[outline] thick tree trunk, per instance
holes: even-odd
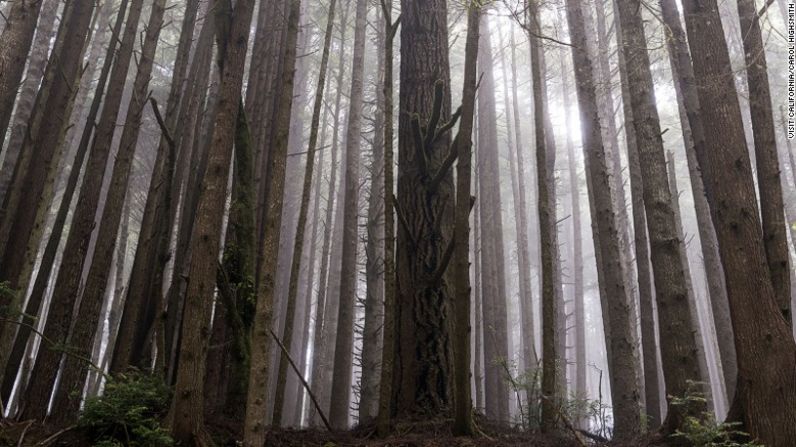
[[[251,338],[252,352],[244,430],[244,445],[251,447],[263,445],[265,438],[265,425],[267,406],[263,394],[267,388],[269,374],[270,326],[271,326],[275,281],[279,248],[280,227],[282,215],[282,203],[285,181],[285,171],[291,112],[293,101],[293,88],[301,4],[301,0],[290,0],[285,43],[280,63],[285,88],[281,91],[275,118],[274,136],[268,161],[268,171],[265,176],[269,184],[265,201],[268,208],[265,212],[263,250],[270,255],[261,263],[260,281],[257,285],[257,303],[254,316],[254,325]]]
[[[78,311],[79,317],[67,342],[77,356],[87,357],[91,351],[95,333],[99,320],[117,239],[118,229],[126,196],[143,114],[146,106],[155,53],[158,45],[165,11],[165,0],[155,0],[152,6],[132,91],[132,96],[121,137],[119,150],[116,155],[109,187],[97,235],[94,252]],[[81,394],[89,366],[71,354],[65,358],[59,386],[54,398],[52,422],[64,424],[74,422],[79,411]]]
[[[796,437],[796,409],[791,404],[796,398],[796,390],[791,385],[796,378],[796,348],[790,328],[780,312],[766,257],[765,245],[759,220],[750,160],[741,124],[742,120],[735,87],[724,80],[731,78],[729,55],[723,34],[717,3],[713,0],[700,1],[687,0],[683,2],[689,43],[693,57],[694,77],[679,72],[678,83],[697,85],[701,107],[697,106],[689,111],[689,118],[697,140],[693,117],[700,112],[704,121],[705,145],[697,145],[697,155],[702,171],[726,276],[738,363],[738,383],[735,396],[747,432],[760,442],[773,447],[786,446]],[[685,60],[678,56],[678,64],[682,67]]]
[[[198,205],[189,274],[180,344],[181,358],[176,374],[175,392],[168,418],[172,436],[176,441],[184,443],[200,443],[207,440],[203,419],[203,390],[205,363],[209,333],[210,315],[215,288],[223,215],[217,211],[223,208],[227,195],[227,188],[240,101],[249,32],[253,11],[253,0],[239,0],[228,18],[229,22],[220,28],[228,30],[228,35],[219,34],[218,38],[220,50],[221,87],[210,146],[207,169]]]
[[[780,172],[768,74],[764,42],[755,0],[738,0],[737,3],[744,49],[756,162],[758,193],[760,203],[763,237],[767,259],[776,298],[781,312],[786,321],[791,325],[791,293],[789,256]]]
[[[450,172],[440,171],[443,161],[449,154],[450,135],[447,131],[434,138],[439,126],[450,118],[450,83],[448,50],[447,2],[440,0],[401,0],[401,84],[400,95],[398,192],[396,210],[400,224],[397,234],[396,255],[397,290],[396,311],[397,332],[393,384],[393,393],[398,416],[438,414],[448,408],[451,402],[452,380],[451,344],[448,318],[451,293],[445,252],[451,247],[453,220],[453,181]]]
[[[654,97],[654,89],[640,5],[636,0],[617,0],[621,26],[622,46],[630,101],[642,175],[644,201],[650,245],[650,257],[652,265],[659,322],[661,358],[669,404],[665,426],[666,432],[673,433],[680,428],[687,414],[700,414],[703,408],[685,408],[671,403],[671,398],[684,398],[690,389],[690,383],[701,381],[699,362],[694,354],[698,352],[695,330],[699,321],[693,321],[689,306],[689,294],[686,281],[686,267],[681,251],[683,242],[677,233],[677,216],[673,207],[659,118]]]
[[[671,34],[667,37],[671,64],[675,79],[675,89],[682,104],[681,119],[685,132],[686,124],[690,134],[690,141],[686,138],[686,151],[702,250],[719,350],[727,396],[734,396],[737,377],[737,360],[724,271],[720,257],[716,231],[711,217],[705,185],[697,157],[697,152],[704,149],[706,135],[703,120],[699,111],[699,95],[696,83],[683,81],[694,78],[694,73],[685,33],[680,20],[680,14],[674,2],[662,0],[660,4],[663,20]]]
[[[3,146],[20,84],[25,71],[26,63],[34,38],[41,9],[44,2],[40,0],[22,0],[13,2],[0,37],[0,71],[3,75],[0,79],[0,147]],[[57,5],[52,3],[47,5],[52,9],[57,9]]]
[[[58,0],[47,0],[40,3],[42,8],[35,34],[27,61],[28,67],[16,99],[16,109],[10,129],[11,133],[3,159],[2,170],[0,170],[0,202],[4,199],[10,185],[15,167],[24,138],[29,119],[32,113],[38,90],[42,80],[47,63],[51,40],[55,31],[55,22],[60,5]],[[5,138],[0,137],[0,148]],[[5,130],[0,130],[1,136]]]
[[[611,386],[615,425],[614,434],[616,439],[630,439],[639,432],[641,423],[639,402],[640,392],[637,382],[637,365],[635,341],[635,324],[632,318],[631,298],[625,278],[616,216],[613,209],[613,185],[610,177],[602,138],[593,77],[593,63],[586,50],[587,42],[584,26],[583,13],[577,1],[567,0],[567,16],[570,33],[574,46],[572,52],[581,117],[582,133],[587,174],[587,183],[592,200],[592,225],[595,248],[597,252],[599,277]]]

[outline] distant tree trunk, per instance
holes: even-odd
[[[67,342],[75,355],[89,357],[98,324],[116,244],[118,231],[126,196],[143,114],[146,106],[155,53],[158,45],[165,11],[165,0],[155,0],[152,5],[151,12],[138,62],[138,69],[132,89],[132,96],[121,137],[119,150],[116,155],[109,187],[96,239],[94,252],[78,310],[79,317]],[[74,423],[79,412],[82,392],[89,366],[74,356],[65,357],[59,385],[53,404],[53,414],[49,420],[58,424]]]
[[[0,72],[4,74],[0,79],[0,147],[2,147],[11,117],[20,84],[25,71],[26,63],[33,41],[43,1],[39,0],[24,0],[13,2],[0,37]],[[51,4],[49,6],[56,10],[55,5]]]
[[[791,293],[789,256],[780,172],[768,74],[765,47],[755,0],[738,0],[737,3],[744,48],[756,161],[758,193],[760,200],[763,236],[767,260],[777,302],[786,321],[791,325]]]
[[[262,395],[267,388],[269,373],[270,330],[271,326],[275,280],[279,247],[280,228],[282,215],[282,203],[285,181],[285,171],[291,112],[293,103],[293,87],[301,4],[301,0],[290,0],[286,34],[283,51],[280,57],[281,75],[285,86],[280,93],[274,121],[274,136],[268,161],[268,171],[265,176],[269,184],[265,201],[267,208],[264,223],[265,238],[262,243],[264,252],[270,256],[263,260],[257,288],[257,303],[254,315],[254,323],[251,340],[252,352],[244,430],[244,445],[253,447],[263,445],[265,440],[265,426],[267,406]]]
[[[122,98],[144,0],[133,0],[131,4],[121,42],[110,73],[109,84],[98,126],[88,156],[83,181],[66,241],[63,260],[56,276],[54,293],[50,305],[43,335],[53,343],[67,343],[75,303],[79,298],[81,277],[89,255],[89,247],[93,233],[95,216],[101,199],[100,195]],[[53,389],[63,352],[56,346],[45,346],[39,351],[25,395],[27,404],[23,413],[26,418],[43,419],[47,412],[48,399]],[[67,421],[55,421],[62,424]]]
[[[748,152],[741,123],[742,119],[734,85],[724,81],[731,78],[729,54],[725,42],[717,3],[713,0],[700,1],[687,0],[683,2],[689,43],[693,57],[694,77],[689,79],[680,72],[679,82],[698,85],[700,108],[689,110],[689,121],[697,110],[704,119],[705,145],[697,148],[697,155],[702,171],[725,272],[733,325],[738,364],[738,379],[735,400],[746,431],[760,442],[770,446],[787,446],[796,436],[796,408],[790,404],[796,400],[796,389],[790,386],[796,376],[796,348],[790,328],[780,312],[766,257],[765,245],[757,216],[758,211]]]
[[[486,15],[482,15],[480,28],[481,34],[478,57],[480,69],[483,73],[482,83],[478,92],[479,143],[478,160],[480,171],[479,194],[483,243],[481,249],[483,276],[484,322],[485,326],[484,357],[486,378],[485,387],[487,416],[501,422],[508,422],[508,391],[505,376],[504,362],[508,362],[507,320],[503,233],[499,176],[499,162],[497,128],[497,116],[495,102],[495,84],[493,72],[493,60],[490,33]]]
[[[635,258],[639,293],[641,337],[643,360],[644,386],[644,399],[646,414],[648,418],[648,429],[655,429],[662,423],[661,401],[661,384],[659,376],[658,347],[656,335],[653,280],[652,275],[646,213],[643,194],[644,190],[642,177],[640,156],[636,136],[630,91],[627,80],[627,69],[624,56],[619,53],[619,66],[622,92],[625,136],[626,140],[635,233]]]
[[[329,272],[329,266],[332,249],[336,218],[335,205],[338,201],[337,174],[340,123],[344,74],[345,70],[345,37],[347,29],[349,10],[347,2],[344,7],[341,1],[340,7],[342,11],[341,19],[338,70],[335,83],[336,87],[332,125],[331,164],[324,224],[324,234],[316,311],[315,331],[313,345],[312,388],[322,406],[326,406],[328,388],[330,387],[328,369],[329,369],[328,348],[330,342],[324,335],[330,331],[328,317],[335,309],[331,304],[328,278],[332,276]],[[310,410],[312,424],[317,425],[322,423],[313,406]]]
[[[561,365],[557,364],[558,357],[563,353],[558,352],[557,309],[560,304],[557,299],[556,287],[558,242],[557,241],[554,168],[555,164],[555,153],[549,150],[545,122],[547,113],[544,84],[546,80],[543,76],[544,53],[537,36],[541,34],[541,20],[536,0],[530,0],[526,2],[531,55],[531,63],[536,157],[539,224],[541,248],[542,290],[542,381],[541,385],[542,401],[541,428],[546,432],[554,432],[559,409],[558,396],[562,390],[557,389]]]
[[[680,13],[674,2],[663,0],[660,4],[663,20],[670,33],[667,40],[671,64],[675,79],[675,89],[682,104],[680,112],[684,130],[689,130],[690,138],[686,137],[686,151],[702,250],[712,309],[727,396],[734,396],[737,377],[737,361],[724,269],[721,262],[716,232],[706,194],[706,187],[697,157],[697,152],[704,149],[706,142],[704,123],[700,113],[699,94],[694,80],[694,72],[685,32],[680,21]]]
[[[304,248],[305,231],[307,223],[315,165],[315,156],[321,112],[326,84],[327,69],[333,30],[336,0],[330,2],[318,81],[314,101],[307,156],[300,206],[292,256],[291,269],[288,290],[285,324],[282,335],[282,342],[287,346],[291,345],[295,312],[295,303],[298,293],[299,279]],[[282,414],[284,402],[285,383],[288,365],[287,356],[283,353],[279,362],[279,366],[276,392],[274,400],[274,424],[278,426],[282,424]]]
[[[358,213],[359,167],[363,96],[364,88],[364,60],[367,14],[367,0],[357,0],[351,85],[346,142],[346,161],[345,194],[341,267],[341,279],[338,312],[338,318],[331,395],[330,422],[335,429],[347,429],[351,387],[353,360],[353,343],[354,305],[356,301],[357,279]]]
[[[569,28],[573,43],[572,53],[575,70],[578,101],[581,111],[582,134],[589,192],[593,200],[591,204],[594,242],[598,260],[598,270],[604,322],[615,424],[614,435],[617,440],[633,438],[640,430],[640,415],[636,349],[634,345],[636,329],[630,310],[631,296],[624,281],[621,249],[616,219],[613,208],[615,192],[608,171],[605,149],[603,145],[593,77],[593,63],[587,52],[587,39],[584,26],[583,13],[577,1],[567,0],[566,7]]]
[[[455,298],[453,302],[454,320],[454,340],[453,344],[454,370],[454,388],[453,401],[455,406],[453,432],[459,436],[472,436],[475,430],[473,419],[471,388],[471,300],[472,290],[470,282],[470,217],[474,201],[472,194],[472,141],[477,83],[477,60],[479,49],[479,35],[481,8],[480,3],[470,2],[467,6],[468,15],[463,87],[460,126],[449,155],[458,157],[456,181],[456,194],[453,265]]]
[[[198,444],[207,440],[203,419],[203,387],[210,319],[216,282],[223,216],[222,212],[227,196],[227,187],[239,109],[250,24],[252,19],[254,2],[250,0],[239,0],[226,18],[217,10],[218,20],[225,19],[229,21],[220,26],[220,30],[226,30],[228,34],[218,33],[219,55],[219,65],[222,83],[210,146],[207,172],[205,176],[196,214],[195,236],[192,240],[192,253],[181,338],[180,342],[181,358],[176,374],[175,392],[168,418],[172,436],[177,442]]]
[[[397,337],[396,300],[397,296],[395,260],[395,206],[394,183],[394,120],[393,45],[399,22],[392,23],[392,0],[385,0],[382,4],[385,36],[384,43],[383,91],[384,97],[384,162],[383,191],[384,215],[384,318],[380,382],[379,389],[379,403],[377,419],[377,431],[380,436],[385,436],[389,432],[394,403],[393,394],[394,363],[397,350],[395,344]]]
[[[10,137],[3,160],[2,170],[0,170],[0,202],[3,201],[11,183],[14,170],[25,135],[24,131],[27,127],[36,99],[38,89],[41,83],[48,60],[48,55],[51,41],[55,31],[55,20],[58,16],[59,0],[44,0],[41,4],[42,11],[40,14],[35,36],[32,43],[27,61],[28,67],[16,98],[16,109],[12,123]],[[0,148],[5,138],[0,136]],[[0,130],[1,136],[5,130]],[[8,3],[9,7],[15,3]],[[7,113],[11,113],[10,107]],[[5,23],[1,18],[0,22]]]
[[[0,280],[9,281],[11,288],[20,289],[26,287],[18,282],[21,271],[25,265],[24,258],[39,210],[39,206],[20,206],[20,204],[32,204],[46,201],[43,193],[47,188],[47,181],[58,162],[57,149],[67,126],[73,99],[72,90],[80,74],[82,53],[90,25],[94,3],[77,5],[69,4],[63,14],[61,25],[36,101],[14,174],[11,187],[4,199],[2,220],[0,224],[0,244],[2,255],[0,262]],[[0,301],[0,307],[7,307],[10,303]]]
[[[483,414],[485,409],[484,386],[484,354],[483,343],[484,339],[483,320],[483,299],[481,283],[482,271],[480,255],[481,244],[480,219],[480,203],[476,199],[473,214],[473,245],[471,254],[473,258],[473,282],[472,287],[473,291],[474,315],[475,320],[474,351],[475,360],[474,361],[473,372],[475,384],[475,410]],[[474,188],[477,192],[479,188],[477,175],[474,184]],[[474,136],[473,140],[477,143],[477,129],[474,129]]]
[[[568,118],[570,117],[572,108],[570,96],[572,87],[562,57],[562,93],[564,101],[564,109],[567,119],[567,134],[566,143],[568,163],[568,172],[572,217],[572,269],[574,320],[575,332],[574,339],[575,361],[575,395],[577,399],[583,400],[588,398],[588,390],[586,378],[587,363],[586,354],[586,328],[582,236],[580,193],[580,182],[574,144]],[[585,419],[581,413],[578,422],[578,426],[583,427],[586,423]]]
[[[377,80],[375,92],[376,100],[370,173],[370,187],[368,202],[366,230],[367,234],[365,275],[366,285],[366,298],[364,303],[365,319],[363,327],[361,364],[360,393],[358,419],[360,424],[368,424],[374,420],[378,411],[378,392],[382,351],[381,341],[383,332],[384,292],[383,246],[384,242],[384,205],[383,201],[384,193],[384,86],[383,82],[385,33],[383,27],[376,27],[377,61],[376,74]]]
[[[109,370],[118,373],[123,371],[130,365],[143,366],[142,359],[143,341],[162,303],[163,270],[165,266],[172,224],[167,218],[171,214],[172,202],[175,206],[178,198],[169,193],[174,176],[175,153],[184,130],[177,125],[182,110],[189,107],[181,107],[184,95],[186,103],[197,95],[191,93],[192,85],[207,85],[207,74],[203,80],[193,74],[203,72],[197,67],[211,67],[210,55],[213,39],[212,25],[213,15],[207,15],[195,49],[190,77],[188,65],[198,8],[198,0],[190,0],[186,5],[174,67],[174,75],[166,107],[165,123],[174,141],[172,148],[162,134],[145,202],[138,242],[120,322],[119,334]],[[189,77],[193,79],[192,83],[185,82]]]

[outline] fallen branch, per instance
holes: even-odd
[[[23,445],[23,441],[28,430],[35,421],[31,420],[27,422],[27,424],[21,434],[17,444],[17,447],[22,447]]]
[[[316,398],[309,385],[298,368],[290,355],[290,354],[276,334],[269,328],[270,333],[286,357],[293,370],[294,370],[309,396],[327,430],[332,431],[332,428],[327,418],[321,408]]]
[[[78,425],[72,425],[61,430],[57,432],[51,436],[40,442],[35,445],[35,447],[43,447],[48,445],[64,434],[76,428]]]

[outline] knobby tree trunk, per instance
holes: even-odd
[[[738,126],[742,119],[736,91],[733,84],[724,81],[731,78],[729,53],[725,41],[717,3],[713,0],[700,1],[688,0],[683,2],[689,43],[693,60],[694,76],[689,78],[681,72],[678,77],[679,83],[698,85],[700,107],[689,110],[689,122],[696,111],[701,114],[705,124],[705,145],[696,152],[702,171],[725,272],[734,332],[738,364],[738,381],[735,396],[735,403],[744,423],[744,429],[760,442],[775,447],[788,445],[796,436],[796,409],[791,404],[796,398],[796,389],[790,386],[796,378],[796,347],[789,327],[780,312],[766,257],[765,244],[761,231],[748,151],[742,127]]]

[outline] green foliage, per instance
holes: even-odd
[[[102,396],[87,399],[78,425],[89,435],[95,446],[108,447],[126,446],[135,447],[163,447],[170,446],[174,443],[167,430],[160,425],[160,420],[167,410],[170,396],[170,389],[158,377],[137,373],[118,376],[109,380]]]
[[[688,411],[693,408],[705,408],[706,400],[701,391],[703,384],[691,383],[688,391],[684,397],[672,397],[670,402],[673,406],[685,409],[684,414],[687,414],[681,426],[672,437],[687,441],[689,445],[696,447],[764,447],[759,444],[748,440],[751,436],[741,430],[741,423],[718,422],[712,412],[705,411],[700,414],[694,415],[695,411]]]
[[[6,281],[0,282],[0,303],[6,303],[6,305],[0,305],[0,318],[16,318],[19,314],[19,309],[17,309],[17,291],[9,286],[11,285]]]

